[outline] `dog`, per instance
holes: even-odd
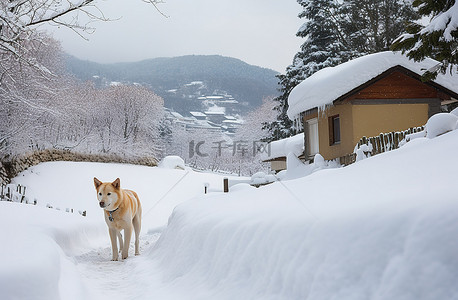
[[[122,259],[128,258],[128,252],[133,228],[135,235],[135,255],[139,255],[139,236],[141,228],[141,222],[142,208],[138,196],[134,191],[121,189],[119,178],[112,182],[102,182],[94,177],[94,183],[97,193],[97,197],[100,206],[104,211],[105,221],[107,224],[112,247],[112,261],[118,261],[118,255],[117,238],[119,242],[119,251],[122,255]],[[124,230],[124,243],[122,239],[121,230]]]

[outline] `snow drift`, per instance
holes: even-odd
[[[169,221],[169,225],[155,248],[149,252],[150,266],[161,270],[162,292],[172,289],[185,292],[187,299],[427,299],[458,299],[458,259],[458,226],[456,193],[454,175],[458,169],[458,162],[452,158],[458,148],[458,130],[433,139],[417,138],[400,149],[370,158],[345,168],[320,171],[300,179],[275,183],[257,190],[248,189],[225,195],[197,199],[182,204],[175,209]]]
[[[399,149],[374,156],[343,168],[314,170],[309,176],[291,180],[282,180],[258,189],[239,184],[228,194],[221,193],[221,176],[178,170],[100,164],[50,163],[39,165],[25,172],[14,180],[27,185],[40,202],[45,199],[55,206],[74,202],[88,205],[88,217],[22,204],[0,203],[0,229],[7,242],[0,250],[0,294],[2,298],[29,299],[79,299],[83,298],[104,299],[294,299],[384,300],[388,299],[417,300],[458,299],[458,232],[456,176],[458,160],[454,159],[458,145],[458,129],[433,138],[417,137]],[[146,227],[143,234],[153,231],[169,216],[169,222],[156,244],[146,244],[141,256],[115,263],[109,263],[109,241],[102,218],[92,211],[91,202],[96,207],[91,179],[95,176],[108,180],[118,176],[118,172],[128,175],[123,185],[139,192],[145,208],[144,215]],[[80,262],[92,256],[104,262],[111,273],[99,274],[101,290],[95,293],[88,279],[78,273]],[[106,243],[106,257],[95,250],[98,242]],[[80,255],[83,245],[94,248],[90,255]],[[210,194],[203,195],[203,183],[210,183]],[[75,184],[82,186],[78,193],[68,193]],[[51,187],[58,185],[61,193],[54,194]],[[114,284],[119,277],[122,285]],[[99,270],[97,265],[91,271]]]

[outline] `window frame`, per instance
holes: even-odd
[[[329,140],[330,146],[337,145],[341,144],[341,132],[340,119],[340,115],[338,114],[336,115],[331,116],[328,118],[329,130]],[[338,126],[336,126],[336,121],[338,122]]]

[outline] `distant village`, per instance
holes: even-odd
[[[184,101],[188,100],[197,100],[198,102],[194,110],[190,111],[186,114],[182,114],[165,107],[165,118],[173,125],[181,127],[186,130],[205,130],[211,132],[219,132],[229,135],[233,135],[243,122],[240,116],[241,106],[245,105],[239,102],[231,95],[224,91],[217,90],[212,92],[212,95],[206,95],[207,90],[203,81],[194,81],[185,85],[179,89],[172,89],[167,91],[167,93],[181,96]],[[197,109],[201,106],[202,110]]]

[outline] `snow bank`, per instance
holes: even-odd
[[[280,140],[271,142],[269,145],[269,152],[267,156],[265,152],[262,153],[262,159],[265,160],[281,157],[285,157],[291,152],[297,156],[299,156],[303,153],[304,149],[304,133],[301,133],[294,136]]]
[[[249,189],[227,194],[196,199],[179,205],[174,211],[169,221],[169,225],[156,246],[146,255],[149,261],[143,268],[162,270],[160,289],[145,286],[145,295],[154,292],[161,294],[174,293],[176,298],[197,299],[365,299],[400,299],[409,300],[458,299],[458,255],[458,225],[455,180],[458,161],[453,158],[458,147],[458,130],[431,139],[420,138],[408,143],[408,147],[381,154],[344,168],[320,171],[299,179],[275,183],[255,190]],[[146,284],[149,278],[138,278]]]
[[[321,108],[331,103],[339,97],[347,93],[368,81],[376,77],[392,67],[399,65],[404,67],[415,73],[422,75],[424,71],[438,64],[437,61],[428,58],[420,62],[414,62],[398,52],[387,51],[363,56],[334,67],[325,68],[313,74],[298,85],[292,90],[288,99],[289,108],[287,113],[289,118],[293,120],[298,115],[302,112],[316,107]],[[453,91],[458,92],[458,77],[448,74],[439,74],[434,81],[435,82]],[[358,77],[353,75],[358,73]]]
[[[264,184],[273,182],[277,180],[274,174],[267,174],[264,172],[258,172],[254,174],[253,174],[251,178],[251,184]]]
[[[75,266],[69,260],[68,255],[74,255],[91,246],[96,246],[93,242],[95,238],[106,234],[106,228],[83,217],[40,207],[8,202],[0,202],[0,234],[4,242],[0,248],[0,294],[2,299],[80,299],[87,298],[83,286],[76,273]]]
[[[185,165],[184,161],[181,157],[177,156],[167,156],[159,163],[158,167],[160,168],[171,169],[179,169],[183,170],[185,169]]]
[[[434,115],[427,121],[426,128],[426,138],[434,138],[440,135],[453,130],[457,129],[458,118],[455,114],[451,113],[439,113]]]
[[[295,154],[291,153],[287,155],[287,169],[279,172],[276,176],[281,180],[288,180],[295,179],[310,175],[314,172],[325,169],[336,168],[340,167],[340,164],[335,161],[325,161],[323,157],[319,154],[316,154],[314,158],[313,163],[306,162],[302,162]]]
[[[458,107],[456,108],[449,113],[453,114],[458,117]]]

